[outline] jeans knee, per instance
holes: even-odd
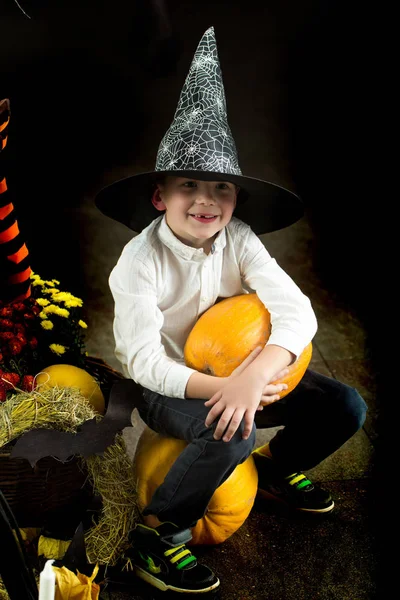
[[[348,426],[352,428],[356,432],[362,427],[365,421],[368,408],[364,400],[356,389],[349,386],[345,386],[344,391],[341,398],[342,402],[342,419],[344,413]]]
[[[239,464],[245,461],[250,455],[253,449],[255,444],[256,430],[254,423],[253,425],[252,431],[247,439],[243,439],[242,435],[243,433],[243,426],[239,427],[232,438],[229,442],[222,442],[225,446],[224,451],[231,455],[232,460]]]

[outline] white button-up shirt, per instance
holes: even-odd
[[[188,335],[201,314],[214,305],[218,298],[229,297],[255,291],[270,313],[272,331],[267,343],[281,346],[298,357],[317,332],[317,323],[310,301],[293,281],[269,254],[264,245],[248,225],[234,217],[226,227],[220,231],[208,255],[202,250],[185,245],[173,234],[163,215],[154,220],[146,229],[127,243],[109,277],[109,283],[115,304],[113,328],[116,346],[115,353],[125,375],[148,389],[170,397],[184,398],[188,379],[195,371],[184,364],[183,348]]]

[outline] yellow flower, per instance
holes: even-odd
[[[50,344],[49,347],[51,351],[59,356],[63,355],[66,351],[66,348],[63,346],[62,345],[53,343],[54,344]]]
[[[37,298],[36,300],[39,305],[43,307],[48,305],[49,304],[50,304],[49,300],[48,300],[44,298]]]
[[[69,311],[53,304],[49,304],[51,305],[46,306],[43,311],[46,314],[55,314],[62,317],[67,318],[68,318],[70,314]]]
[[[82,357],[86,356],[84,338],[88,324],[80,318],[79,311],[84,304],[83,300],[66,291],[62,291],[60,283],[57,279],[43,279],[32,271],[30,277],[32,289],[32,295],[40,309],[37,321],[40,325],[41,334],[37,331],[39,344],[37,352],[41,353],[41,345],[44,341],[44,354],[49,351],[59,356],[71,355],[71,359],[82,363]],[[61,342],[49,344],[45,340],[49,333],[50,331],[52,338]]]
[[[57,306],[53,304],[50,304],[45,307],[44,306],[43,312],[46,314],[56,313],[55,312],[58,307]]]
[[[68,308],[78,307],[82,307],[83,303],[83,301],[79,298],[70,295],[70,298],[65,301],[65,306]]]
[[[74,296],[68,292],[62,292],[58,290],[52,290],[52,296],[53,302],[63,302],[67,308],[80,307],[83,305],[83,301],[79,298]]]
[[[69,311],[63,308],[56,307],[56,311],[55,309],[54,313],[55,314],[62,317],[67,318],[68,318],[70,314]]]
[[[58,290],[57,290],[52,294],[53,300],[53,301],[60,302],[64,301],[69,298],[70,294],[66,292],[62,292]]]

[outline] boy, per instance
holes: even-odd
[[[137,407],[145,423],[156,431],[188,442],[143,513],[143,522],[131,533],[133,562],[138,575],[159,589],[203,593],[219,587],[218,577],[207,567],[199,564],[185,545],[191,538],[190,529],[204,514],[214,492],[252,452],[259,474],[259,493],[283,501],[294,509],[316,513],[329,513],[335,505],[329,493],[312,484],[300,470],[312,468],[337,449],[361,427],[365,419],[366,405],[355,389],[308,370],[296,388],[281,401],[279,395],[286,386],[274,384],[314,337],[317,325],[310,301],[271,257],[256,235],[288,226],[302,216],[301,202],[294,194],[271,183],[241,175],[235,145],[227,120],[224,92],[213,27],[205,33],[195,53],[172,124],[159,145],[155,171],[129,177],[102,190],[96,200],[97,206],[107,215],[141,232],[126,245],[108,280],[115,303],[114,331],[117,355],[127,376],[140,384],[143,393]],[[271,313],[272,331],[266,347],[255,350],[227,379],[196,372],[184,365],[183,348],[188,335],[199,316],[219,299],[240,294],[254,290]],[[285,425],[267,446],[254,450],[256,426],[269,427]]]

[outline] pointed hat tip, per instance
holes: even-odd
[[[203,35],[203,37],[207,35],[211,35],[209,34],[215,35],[215,33],[214,26],[210,26],[205,32]]]

